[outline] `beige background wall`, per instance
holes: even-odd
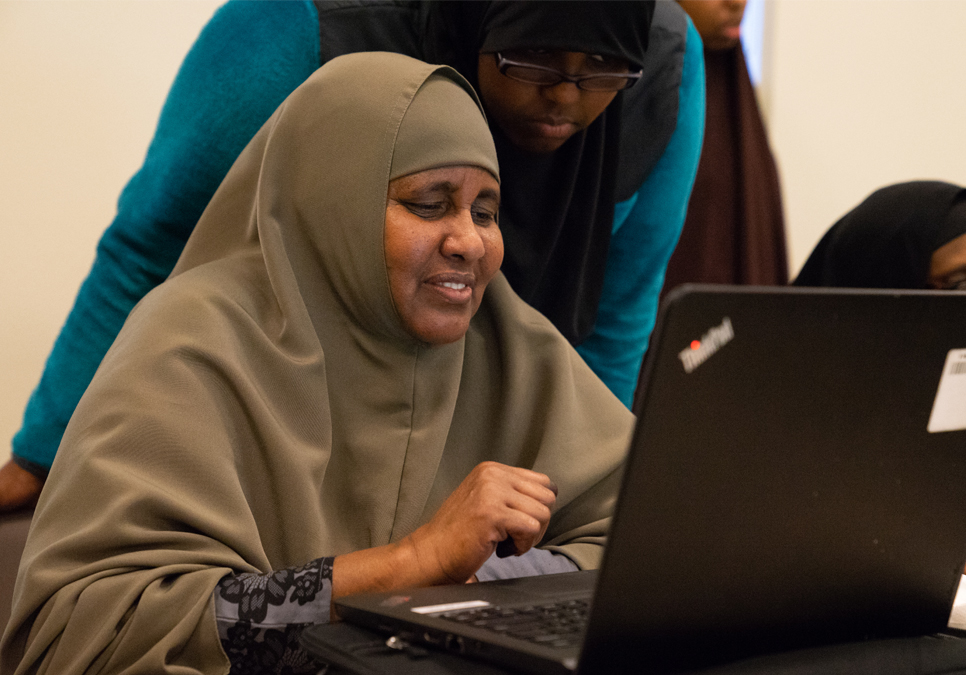
[[[165,96],[184,55],[220,2],[215,0],[0,0],[0,269],[0,461],[7,461],[10,439],[18,427],[25,402],[36,383],[51,345],[93,260],[97,240],[111,220],[121,188],[141,164]]]
[[[874,189],[890,183],[923,178],[941,179],[966,185],[966,87],[962,86],[966,69],[966,3],[961,0],[766,0],[766,44],[761,96],[768,113],[769,129],[783,184],[791,263],[796,272],[826,228]]]
[[[219,3],[215,0],[0,0],[0,355],[0,460],[4,460],[24,406],[76,292],[91,263],[97,238],[110,221],[120,189],[140,164],[167,90],[183,55]],[[764,70],[761,93],[783,179],[792,266],[795,271],[826,227],[878,185],[916,178],[939,178],[966,184],[966,91],[961,82],[966,69],[966,3],[961,0],[767,0]]]

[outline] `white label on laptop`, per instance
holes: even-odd
[[[966,349],[955,349],[948,352],[930,417],[926,430],[931,433],[960,430],[966,429]]]
[[[476,600],[472,601],[467,601],[410,608],[412,612],[422,614],[430,614],[447,612],[452,611],[485,607],[490,606],[489,602],[481,600]]]

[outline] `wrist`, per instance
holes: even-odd
[[[441,585],[460,582],[465,580],[454,580],[447,574],[442,565],[431,537],[425,530],[425,526],[416,530],[399,542],[407,559],[407,569],[413,570],[419,580],[416,585],[423,586]]]
[[[423,533],[418,530],[398,542],[337,556],[333,561],[332,582],[332,599],[360,592],[384,592],[409,587],[417,587],[453,583],[443,572],[431,543]]]

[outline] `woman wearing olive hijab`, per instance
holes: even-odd
[[[115,219],[98,245],[98,255],[46,364],[40,383],[28,401],[21,429],[13,439],[13,462],[0,468],[0,510],[31,503],[41,487],[71,413],[132,306],[169,274],[196,222],[237,155],[283,99],[321,65],[342,54],[361,51],[390,51],[453,67],[479,87],[507,184],[500,209],[506,249],[504,269],[513,289],[557,326],[612,391],[630,407],[656,310],[666,264],[680,232],[700,153],[704,114],[704,72],[700,38],[675,2],[424,2],[417,0],[343,0],[339,2],[284,2],[229,2],[216,12],[185,59],[167,99],[144,164],[122,193]],[[616,69],[642,75],[628,90],[592,91],[569,81],[543,86],[518,80],[520,70],[505,59],[582,75]]]
[[[535,544],[581,568],[597,564],[633,419],[549,322],[517,297],[497,270],[503,247],[495,219],[500,194],[492,141],[472,90],[454,71],[390,54],[357,54],[333,60],[291,95],[242,153],[203,216],[170,279],[136,307],[77,409],[41,499],[23,558],[11,623],[1,646],[3,672],[228,672],[229,663],[259,662],[253,644],[234,650],[232,639],[261,619],[284,623],[328,621],[330,597],[358,590],[467,581],[507,537],[521,555]],[[219,637],[220,612],[235,599],[238,620]]]

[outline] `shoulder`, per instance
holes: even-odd
[[[338,0],[334,1],[318,1],[314,3],[317,11],[321,61],[322,63],[344,54],[366,51],[390,51],[417,57],[421,56],[421,25],[423,13],[420,2],[400,0],[372,0],[360,1]]]
[[[216,118],[227,118],[251,109],[271,112],[286,95],[319,66],[318,32],[317,14],[313,3],[296,0],[281,2],[254,2],[250,0],[231,0],[215,12],[198,37],[182,65],[166,105],[183,106],[176,116],[175,122],[196,117],[199,104],[211,105]]]
[[[236,26],[244,26],[259,33],[266,32],[274,32],[289,25],[308,22],[312,27],[318,20],[318,10],[315,3],[310,0],[290,0],[283,2],[253,2],[249,0],[229,0],[216,11],[208,25],[217,27]]]
[[[318,13],[315,4],[307,0],[290,0],[283,2],[253,2],[249,0],[230,0],[217,10],[203,31],[202,36],[211,39],[221,39],[227,47],[234,43],[235,48],[248,48],[253,42],[276,41],[284,45],[285,39],[300,34],[315,35],[317,31]],[[238,38],[242,35],[246,37],[239,45]]]
[[[624,200],[631,196],[648,176],[662,155],[677,127],[681,89],[685,78],[691,74],[685,68],[686,57],[690,57],[695,45],[689,45],[689,40],[694,41],[686,13],[674,2],[657,2],[651,27],[643,75],[638,83],[623,94],[622,109],[619,199]],[[701,45],[698,38],[697,48],[700,56]]]
[[[236,255],[199,266],[169,279],[152,290],[134,307],[120,334],[143,344],[145,336],[164,334],[176,339],[212,338],[220,334],[232,334],[240,324],[264,324],[271,321],[270,316],[278,310],[268,280],[254,253]],[[158,340],[151,340],[152,344],[158,344]]]

